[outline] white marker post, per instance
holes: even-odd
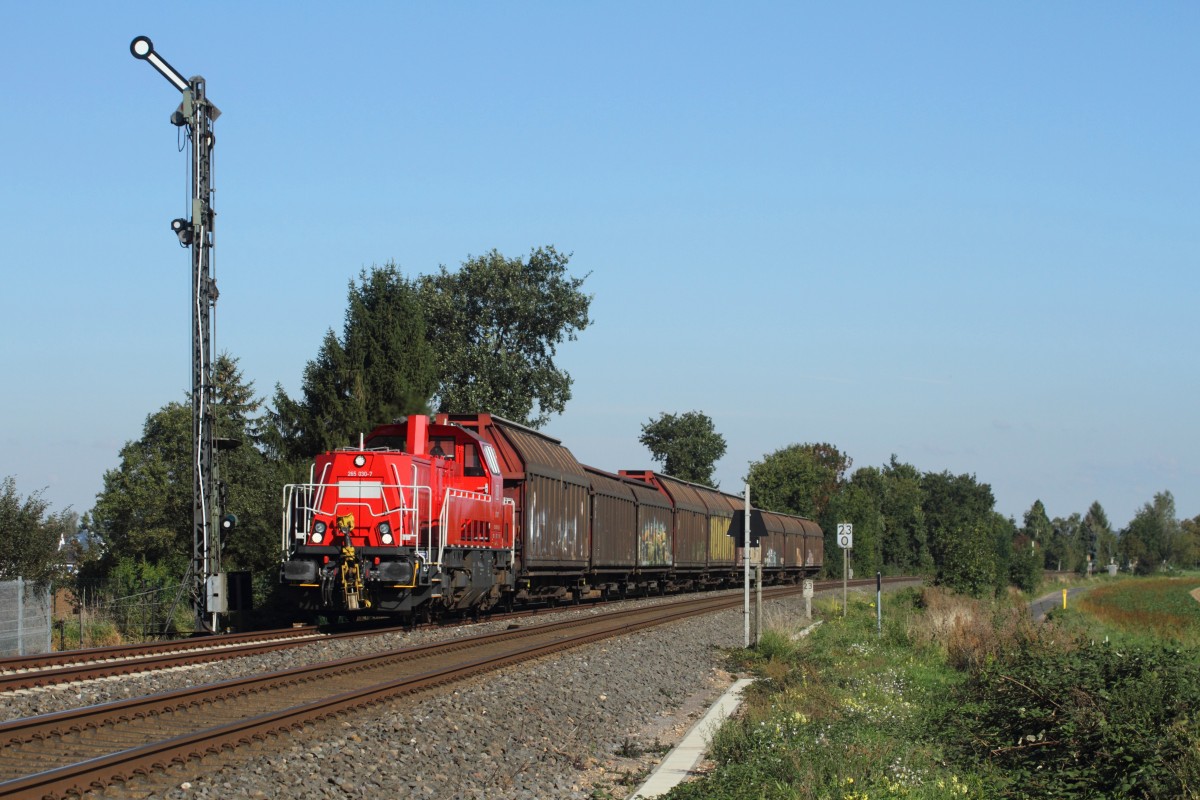
[[[837,530],[838,545],[842,548],[843,552],[843,617],[845,617],[847,612],[847,603],[848,565],[850,551],[853,543],[853,525],[850,523],[838,523]]]

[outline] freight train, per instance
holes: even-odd
[[[331,617],[392,616],[429,620],[450,612],[474,613],[532,603],[552,603],[724,587],[740,582],[743,551],[729,530],[735,514],[743,508],[743,498],[648,470],[608,472],[580,464],[561,441],[491,414],[414,416],[375,429],[356,446],[317,455],[307,483],[284,486],[281,578],[302,613]],[[825,537],[812,519],[757,511],[761,524],[760,554],[766,583],[791,583],[820,571]]]

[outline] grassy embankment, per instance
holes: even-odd
[[[800,624],[778,619],[757,650],[733,653],[736,666],[758,676],[740,715],[715,732],[710,774],[674,789],[671,800],[748,800],[752,798],[897,798],[1200,797],[1200,605],[1186,594],[1200,579],[1189,582],[1122,581],[1094,594],[1088,606],[1106,622],[1074,609],[1056,612],[1047,626],[1032,625],[1022,599],[986,604],[932,590],[910,590],[885,598],[885,627],[877,638],[871,598],[856,596],[845,620],[824,607],[826,623],[805,639],[793,638]],[[1113,627],[1118,615],[1133,631]],[[1167,642],[1146,631],[1173,635]]]

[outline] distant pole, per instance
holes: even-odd
[[[750,507],[750,487],[746,482],[744,493],[744,507],[745,513],[742,551],[744,570],[744,645],[747,650],[750,646],[750,576],[749,553],[751,512]]]
[[[877,601],[876,605],[877,611],[877,633],[881,638],[882,632],[882,614],[881,591],[881,572],[877,570]]]

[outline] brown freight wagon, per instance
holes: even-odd
[[[802,563],[804,575],[810,577],[819,573],[823,565],[824,547],[825,543],[823,531],[815,521],[805,518],[800,518],[805,531],[804,542],[804,558]]]
[[[641,481],[626,479],[637,501],[637,563],[634,582],[638,584],[651,584],[664,581],[673,564],[673,540],[674,510],[669,498],[655,487]]]
[[[592,581],[597,584],[612,584],[612,589],[627,582],[636,565],[637,547],[637,502],[630,484],[619,477],[585,465],[584,470],[591,482],[591,559]]]
[[[764,572],[764,581],[772,583],[778,581],[778,573],[782,571],[784,563],[785,541],[785,530],[782,515],[774,512],[762,511],[762,517],[766,532],[759,540],[760,557]]]
[[[708,582],[717,585],[733,583],[737,577],[736,568],[739,562],[736,541],[730,534],[730,529],[734,512],[744,510],[744,499],[713,489],[698,486],[699,493],[707,505],[709,513],[708,542]]]
[[[694,485],[656,472],[641,470],[636,471],[622,470],[621,475],[653,485],[669,499],[674,507],[673,524],[673,568],[670,574],[670,584],[674,587],[692,586],[699,583],[707,566],[708,509]]]

